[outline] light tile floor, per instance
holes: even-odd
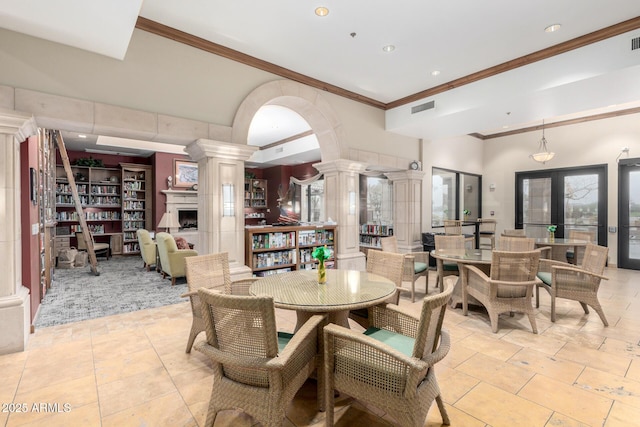
[[[584,316],[579,303],[559,300],[556,324],[549,322],[549,296],[544,291],[537,317],[539,335],[532,334],[528,320],[521,315],[501,316],[498,334],[491,333],[488,317],[480,307],[464,317],[460,308],[448,310],[444,323],[452,334],[452,350],[436,369],[443,395],[453,426],[640,426],[640,298],[638,294],[640,272],[607,268],[605,274],[612,278],[601,286],[600,298],[611,327],[604,327],[594,312]],[[184,353],[191,320],[189,305],[186,303],[37,330],[30,338],[27,351],[0,357],[0,403],[0,426],[199,426],[203,424],[212,383],[209,362],[200,352]],[[395,423],[383,413],[342,395],[337,401],[336,426],[389,426]],[[309,381],[297,395],[287,414],[284,426],[324,426],[324,414],[315,412],[315,382]],[[217,418],[216,426],[252,426],[254,420],[239,411],[226,411]],[[278,310],[279,329],[292,330],[295,321],[292,313]],[[440,414],[434,404],[424,425],[441,425]],[[404,294],[400,304],[417,313],[420,302],[411,304]],[[424,290],[424,278],[416,288]],[[433,272],[429,283],[436,283]]]

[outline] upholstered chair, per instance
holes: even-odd
[[[143,260],[145,269],[150,272],[151,266],[156,265],[157,251],[156,244],[151,237],[149,231],[142,229],[138,229],[136,232],[140,249],[141,256]]]
[[[94,254],[95,252],[96,257],[101,256],[105,256],[108,260],[111,256],[111,252],[110,243],[95,243],[92,233],[88,233],[91,239],[93,244]],[[75,234],[77,241],[77,249],[81,251],[87,251],[86,243],[83,236],[83,232],[76,232]]]
[[[176,279],[179,277],[185,277],[186,275],[185,258],[198,255],[197,250],[187,249],[178,249],[174,237],[168,233],[160,232],[156,234],[157,249],[159,256],[163,278],[170,276],[172,285],[175,285]]]

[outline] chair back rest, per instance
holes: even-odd
[[[444,226],[445,234],[448,235],[462,235],[462,221],[460,220],[444,220]]]
[[[399,253],[398,247],[397,240],[396,236],[388,236],[390,237],[385,237],[380,239],[381,247],[382,251],[388,252]]]
[[[186,278],[189,291],[197,290],[202,287],[213,289],[217,289],[227,294],[231,294],[231,277],[227,252],[193,256],[185,258]]]
[[[527,251],[531,251],[535,249],[535,239],[531,238],[521,237],[515,237],[501,236],[498,241],[496,245],[496,249],[502,251],[513,251],[518,252]]]
[[[145,229],[139,229],[135,231],[138,239],[139,244],[141,247],[145,244],[148,244],[153,242],[153,240],[150,235],[149,231]]]
[[[480,233],[495,233],[496,229],[497,222],[495,219],[491,219],[479,218],[478,220],[479,224],[479,228],[478,228]]]
[[[568,233],[568,239],[584,240],[590,243],[596,243],[596,232],[592,231],[580,230],[570,229]]]
[[[492,280],[496,280],[510,282],[516,282],[531,281],[535,279],[538,270],[540,255],[540,250],[514,252],[512,251],[502,251],[494,250],[492,253],[491,271],[490,276]]]
[[[586,245],[584,255],[581,266],[582,269],[587,271],[601,275],[603,274],[606,265],[608,254],[608,247],[599,246],[591,243]]]
[[[523,229],[505,229],[501,234],[501,236],[512,237],[526,237],[526,231]]]
[[[402,286],[403,271],[404,255],[396,253],[373,250],[369,250],[367,256],[366,272],[367,272],[379,275],[389,279],[398,287]]]
[[[261,359],[278,357],[278,345],[273,297],[261,296],[239,296],[218,293],[205,288],[199,288],[198,293],[201,302],[207,340],[208,344],[222,352],[231,359],[236,358],[248,358]],[[256,366],[250,369],[227,365],[222,362],[219,366],[223,375],[233,381],[253,386],[270,387],[267,370]]]
[[[84,238],[84,232],[80,231],[74,233],[77,241],[77,249],[86,251],[87,249],[86,244]],[[95,242],[93,238],[93,236],[90,231],[89,233],[89,237],[91,240],[94,246],[95,246]]]
[[[177,251],[177,246],[173,237],[169,233],[163,232],[157,232],[156,235],[157,248],[160,259],[162,266],[165,271],[169,268],[171,264],[169,258],[169,253]]]
[[[445,281],[445,288],[443,292],[430,295],[424,298],[421,310],[420,319],[412,356],[418,358],[423,359],[434,352],[438,346],[443,322],[446,311],[446,307],[451,297],[456,279],[452,277],[448,277]]]
[[[465,250],[465,240],[464,236],[460,235],[455,236],[439,235],[434,235],[435,247],[436,250],[441,249],[460,249]]]

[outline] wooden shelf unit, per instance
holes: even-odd
[[[286,226],[250,227],[245,229],[245,264],[251,268],[254,276],[261,277],[282,272],[306,269],[315,269],[318,262],[311,257],[313,250],[317,247],[326,245],[333,252],[334,256],[324,262],[328,269],[335,265],[335,255],[337,248],[337,226],[333,225],[323,226]]]
[[[141,229],[152,230],[151,220],[152,216],[152,203],[153,195],[152,191],[151,166],[126,163],[121,163],[122,173],[122,191],[123,209],[122,213],[123,223],[122,227],[123,235],[122,252],[125,254],[140,254],[139,244],[137,239],[136,230]]]
[[[367,224],[362,224],[361,226],[359,242],[360,247],[371,249],[381,249],[380,239],[384,237],[393,236],[393,225]]]

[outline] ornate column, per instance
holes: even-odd
[[[323,173],[325,185],[324,193],[325,197],[325,208],[326,216],[337,222],[338,250],[336,256],[337,266],[342,269],[365,270],[366,266],[365,256],[359,249],[359,175],[367,169],[364,163],[340,159],[312,165],[320,172]]]
[[[9,110],[0,109],[0,225],[0,257],[4,266],[3,273],[0,279],[0,355],[25,350],[30,330],[30,305],[29,290],[22,285],[21,265],[22,261],[21,257],[20,188],[20,143],[24,141],[30,136],[37,133],[37,127],[32,116]]]
[[[384,173],[386,177],[392,181],[393,185],[394,210],[393,212],[394,234],[397,238],[399,250],[404,253],[407,252],[418,252],[423,250],[421,235],[422,226],[421,225],[422,183],[425,173],[421,171],[409,170],[405,171]]]
[[[251,277],[251,271],[244,263],[245,252],[244,247],[244,163],[258,147],[249,146],[204,139],[200,139],[187,146],[186,150],[190,157],[198,162],[198,221],[199,253],[204,254],[222,252],[228,252],[231,272],[233,280],[244,277]]]

